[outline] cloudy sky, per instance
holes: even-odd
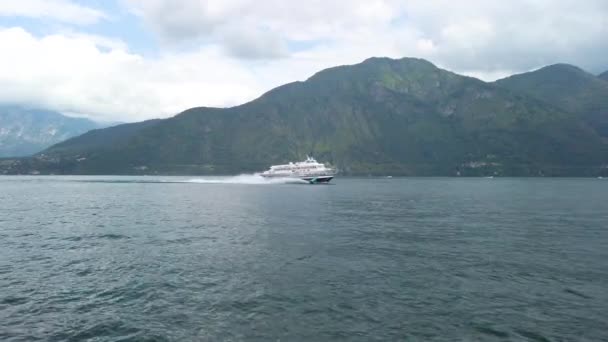
[[[167,117],[193,106],[232,106],[255,98],[273,87],[296,80],[304,80],[317,71],[330,66],[357,63],[371,56],[403,57],[408,56],[425,58],[446,69],[489,80],[559,62],[573,63],[595,74],[608,69],[608,0],[458,0],[126,0],[0,0],[0,102],[55,110],[68,114],[109,121],[136,121],[154,117]]]

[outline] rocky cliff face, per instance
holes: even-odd
[[[100,125],[92,121],[85,119],[68,117],[58,113],[50,111],[29,109],[13,106],[0,106],[0,157],[14,157],[31,155],[44,149],[52,145],[83,133],[92,129],[101,127]]]

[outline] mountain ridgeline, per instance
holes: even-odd
[[[497,85],[517,92],[527,94],[570,113],[575,114],[604,137],[608,137],[608,82],[571,65],[563,64],[556,64],[532,72],[516,75],[497,81]]]
[[[424,60],[409,58],[398,59],[372,58],[356,65],[335,67],[321,71],[304,82],[295,82],[273,89],[254,101],[231,108],[191,108],[171,118],[124,125],[92,131],[54,146],[32,158],[0,161],[0,173],[118,174],[231,174],[263,170],[271,164],[297,160],[309,155],[334,165],[345,175],[438,175],[591,176],[606,174],[608,162],[608,82],[572,66],[559,65],[489,83],[443,70]]]

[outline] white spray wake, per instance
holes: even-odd
[[[195,178],[183,181],[189,183],[216,184],[253,184],[257,185],[284,184],[307,184],[308,182],[299,179],[289,178],[265,178],[257,174],[242,174],[242,175],[226,177],[211,177]]]

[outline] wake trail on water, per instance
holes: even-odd
[[[309,182],[295,178],[265,178],[258,174],[242,174],[237,176],[210,176],[191,178],[189,179],[184,177],[174,178],[161,177],[127,178],[76,179],[71,179],[65,180],[71,182],[96,183],[134,184],[215,184],[240,184],[263,185],[286,184],[309,184]]]
[[[187,180],[181,182],[188,183],[213,184],[247,184],[262,185],[285,184],[309,184],[305,181],[300,179],[286,178],[265,178],[257,174],[242,174],[242,175],[226,177],[208,177],[194,178]]]

